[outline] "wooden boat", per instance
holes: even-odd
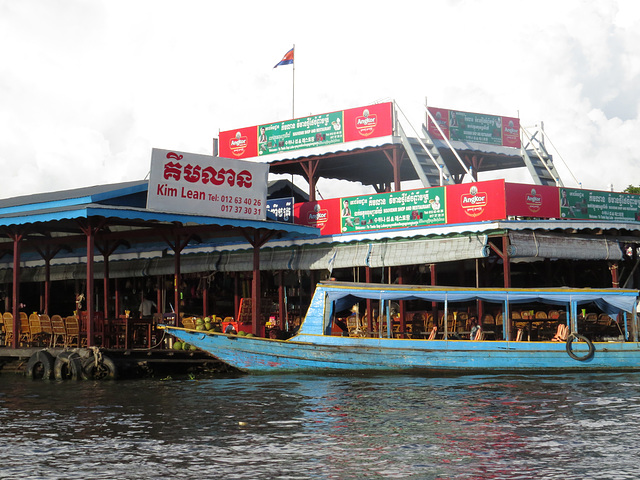
[[[636,314],[639,291],[624,289],[576,289],[570,288],[526,289],[476,288],[349,283],[327,281],[318,284],[305,317],[296,334],[287,340],[209,332],[163,325],[171,335],[209,353],[224,362],[245,372],[258,373],[333,371],[530,372],[623,370],[640,370],[640,347]],[[457,320],[468,316],[479,305],[496,313],[484,317],[493,318],[494,324],[482,324],[472,340],[463,338],[470,333]],[[340,322],[341,312],[364,311],[366,303],[384,314],[373,321]],[[431,317],[431,323],[411,323],[398,319],[394,312],[403,301],[405,316],[411,315],[409,308],[422,308],[422,317]],[[592,312],[610,320],[607,326],[586,319]]]

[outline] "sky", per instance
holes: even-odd
[[[0,198],[142,179],[149,171],[152,147],[212,155],[213,141],[220,131],[317,114],[393,100],[417,130],[424,120],[424,105],[519,118],[525,128],[543,123],[551,151],[565,187],[623,191],[629,184],[640,185],[640,6],[636,0],[563,1],[439,0],[343,2],[259,1],[69,0],[0,0]],[[318,183],[321,198],[341,196],[344,187],[338,181]],[[292,66],[272,68],[295,44],[295,85]],[[533,182],[526,172],[515,172],[507,180]]]

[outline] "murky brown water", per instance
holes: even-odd
[[[548,376],[473,376],[434,378],[410,376],[247,376],[232,378],[82,382],[30,381],[11,373],[0,375],[0,477],[36,479],[194,479],[355,479],[359,478],[464,479],[496,478],[503,479],[635,479],[638,475],[638,446],[640,442],[640,374]]]

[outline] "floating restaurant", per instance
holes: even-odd
[[[543,129],[525,130],[515,118],[428,107],[420,131],[411,128],[396,103],[385,103],[220,132],[212,156],[156,149],[151,154],[150,179],[0,200],[0,282],[3,299],[3,349],[7,357],[29,355],[31,366],[42,363],[51,370],[87,369],[99,354],[115,356],[128,351],[176,353],[173,343],[156,326],[162,323],[180,326],[191,319],[206,328],[227,328],[257,336],[285,339],[297,329],[310,303],[317,282],[327,279],[368,283],[520,288],[549,287],[639,288],[640,195],[565,187],[546,147]],[[478,300],[464,312],[499,333],[498,323],[510,322],[509,334],[521,331],[530,339],[544,339],[552,318],[528,318],[530,310],[504,319],[486,303]],[[398,336],[410,337],[442,321],[443,312],[432,311],[417,328],[411,300],[402,300],[396,306]],[[317,198],[319,180],[340,180],[351,186],[338,198]],[[530,184],[479,177],[518,168],[529,173]],[[602,338],[622,336],[612,318],[596,333]],[[81,360],[69,361],[68,348],[90,351]],[[361,306],[368,319],[376,318],[375,305],[368,301]],[[292,176],[307,182],[306,193],[289,180]],[[48,322],[55,318],[64,324],[56,334]],[[144,301],[155,304],[154,312],[140,310]],[[637,340],[636,325],[629,332]],[[470,326],[460,322],[460,333]]]

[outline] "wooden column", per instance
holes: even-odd
[[[284,274],[282,270],[278,270],[278,280],[279,284],[278,291],[279,317],[279,327],[282,331],[285,328],[286,316],[285,291],[284,280]]]
[[[90,347],[94,346],[94,296],[94,281],[93,277],[94,259],[95,237],[95,233],[93,228],[89,227],[86,232],[87,240],[87,250],[86,285],[86,289],[87,331],[87,346]],[[77,312],[79,317],[80,312]]]
[[[261,302],[260,263],[260,248],[271,238],[276,234],[272,231],[263,231],[259,229],[243,229],[243,235],[253,247],[253,269],[252,292],[252,330],[255,335],[259,334],[261,310]]]
[[[371,299],[367,299],[366,302],[367,327],[368,331],[372,332],[373,328],[372,307]],[[371,269],[368,265],[365,268],[365,283],[371,283]]]
[[[44,251],[37,246],[34,247],[38,252],[45,262],[45,272],[44,295],[44,301],[42,307],[42,311],[46,314],[50,314],[49,310],[50,308],[50,294],[51,290],[50,271],[50,262],[61,249],[61,246],[53,249],[48,245]]]
[[[11,231],[9,235],[13,242],[13,264],[12,279],[13,283],[12,302],[13,324],[13,331],[12,348],[19,348],[20,330],[20,263],[21,247],[20,243],[24,235],[24,232],[18,231]]]
[[[384,153],[388,160],[391,164],[393,171],[393,175],[394,191],[401,191],[401,179],[400,168],[404,158],[402,155],[400,146],[395,146],[390,152],[384,149]]]
[[[203,317],[205,317],[209,316],[209,292],[208,283],[205,279],[205,284],[206,284],[203,288],[202,292],[203,310]]]
[[[612,288],[619,288],[618,266],[618,264],[616,263],[611,263],[610,262],[609,267],[611,274],[612,284]]]
[[[317,174],[318,164],[319,160],[315,159],[311,159],[306,161],[301,162],[300,164],[306,176],[309,186],[309,201],[316,201],[315,189],[316,191]]]

